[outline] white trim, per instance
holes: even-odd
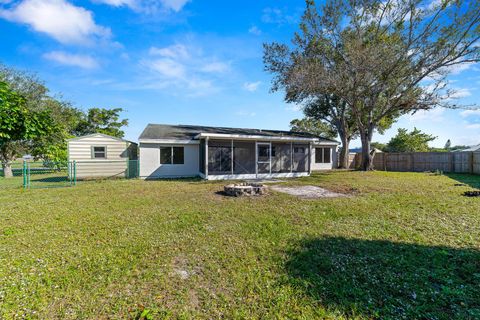
[[[260,174],[244,174],[222,175],[210,175],[205,179],[210,180],[238,180],[255,179],[259,179],[282,178],[289,178],[302,177],[309,176],[309,172],[296,172],[292,173],[282,173]]]
[[[253,140],[257,140],[280,141],[313,141],[311,142],[319,141],[319,138],[310,138],[290,137],[268,136],[256,135],[252,135],[230,134],[207,133],[201,133],[197,135],[196,134],[195,139],[198,139],[206,137],[222,139],[234,139]]]
[[[81,140],[82,139],[97,136],[99,135],[106,138],[110,138],[114,140],[131,143],[136,144],[138,144],[137,143],[127,140],[121,138],[115,137],[108,135],[100,133],[92,133],[94,134],[90,134],[67,139],[68,142],[73,141]]]
[[[337,142],[323,141],[313,141],[314,146],[323,146],[321,145],[330,146],[337,146],[341,144]]]
[[[198,140],[190,140],[170,139],[141,139],[140,138],[139,143],[144,143],[149,144],[147,143],[164,144],[200,144],[200,141]]]

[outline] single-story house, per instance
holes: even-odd
[[[138,146],[136,143],[119,138],[99,133],[92,134],[73,138],[68,140],[68,160],[72,162],[75,161],[76,177],[80,179],[84,178],[99,177],[125,177],[137,173],[130,171],[137,170],[137,162],[131,162],[131,160],[137,160]]]
[[[208,180],[223,179],[248,179],[308,176],[312,170],[328,170],[336,167],[338,142],[313,135],[308,133],[284,131],[180,125],[148,124],[139,138],[140,164],[140,177],[149,179],[199,176]]]
[[[462,150],[456,150],[453,152],[459,152],[457,151],[466,152],[479,152],[480,150],[480,143],[479,145],[471,146],[469,148]]]

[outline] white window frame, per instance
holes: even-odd
[[[160,146],[159,149],[159,159],[160,165],[174,165],[176,166],[185,164],[185,147],[183,146]],[[173,163],[174,159],[174,155],[173,150],[175,148],[182,148],[183,150],[183,162],[181,163]],[[170,148],[170,163],[161,163],[161,149],[164,148]]]
[[[91,158],[95,160],[96,159],[107,159],[107,146],[105,145],[92,145],[91,148]],[[95,148],[104,148],[104,157],[96,157],[95,154]]]
[[[315,158],[314,160],[316,164],[331,164],[332,162],[332,148],[328,147],[315,147]],[[324,162],[325,149],[329,149],[330,155],[330,161],[328,162]],[[321,150],[321,162],[317,162],[317,153],[320,148]]]

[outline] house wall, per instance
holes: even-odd
[[[175,144],[167,143],[169,144],[157,143],[140,143],[140,177],[152,179],[158,178],[179,177],[184,177],[199,176],[199,144]],[[160,147],[164,146],[177,146],[184,147],[184,164],[160,164]]]
[[[101,135],[94,135],[75,139],[68,142],[68,153],[69,161],[76,161],[76,177],[80,179],[92,177],[125,177],[127,170],[127,162],[132,155],[136,156],[136,145],[129,142],[119,140]],[[106,159],[94,159],[92,156],[92,146],[106,146]]]
[[[338,158],[337,150],[337,146],[318,145],[314,145],[313,144],[312,149],[311,162],[312,160],[311,167],[312,171],[323,170],[330,170],[336,168],[337,168]],[[329,163],[315,163],[316,151],[315,147],[316,148],[321,148],[324,147],[329,147],[331,150],[331,162]]]

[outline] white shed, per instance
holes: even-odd
[[[131,169],[136,170],[138,164],[133,160],[137,160],[137,144],[123,139],[99,133],[73,138],[68,141],[68,157],[71,162],[75,161],[76,175],[78,179],[93,177],[125,177],[132,176]],[[133,161],[135,165],[131,165]]]

